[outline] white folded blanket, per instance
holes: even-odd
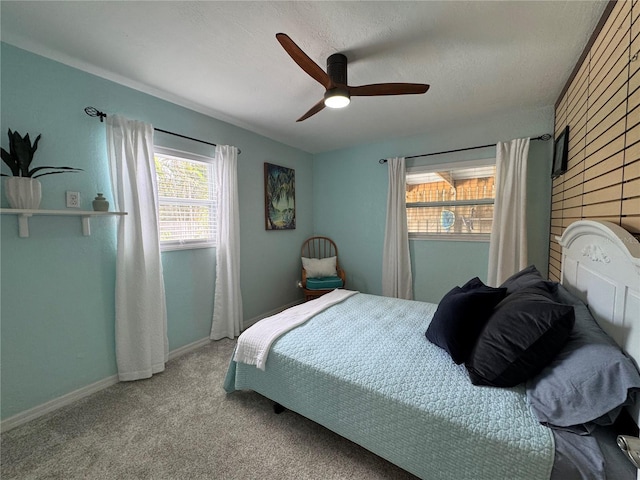
[[[304,323],[315,315],[359,292],[353,291],[341,289],[337,289],[331,292],[311,301],[297,305],[277,314],[259,321],[247,329],[239,336],[234,357],[234,361],[256,366],[256,367],[264,371],[268,354],[272,344],[282,335],[292,329]]]

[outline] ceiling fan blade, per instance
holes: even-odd
[[[303,50],[298,47],[289,36],[283,33],[277,33],[276,38],[285,50],[291,57],[304,71],[327,89],[331,88],[333,84],[328,74],[310,58],[305,54]]]
[[[409,83],[383,83],[379,84],[374,84],[348,87],[351,96],[372,96],[395,95],[418,94],[423,94],[429,89],[429,85],[425,84]]]
[[[324,109],[325,105],[324,103],[324,99],[322,99],[309,110],[301,117],[297,120],[296,121],[296,122],[300,122],[314,115],[323,109]]]

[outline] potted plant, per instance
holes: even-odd
[[[37,177],[54,174],[81,171],[81,169],[69,167],[59,167],[45,166],[30,168],[33,158],[38,146],[41,135],[38,135],[32,145],[28,132],[23,138],[18,132],[12,132],[10,128],[8,132],[9,140],[9,152],[1,147],[1,158],[11,171],[12,176],[0,172],[0,175],[8,177],[5,183],[5,192],[11,208],[30,209],[37,209],[41,199],[41,184]]]

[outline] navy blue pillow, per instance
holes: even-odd
[[[535,266],[536,265],[531,265],[514,274],[506,280],[499,286],[502,288],[506,288],[508,295],[523,289],[542,285],[550,291],[555,291],[557,287],[557,283],[545,280]]]
[[[468,281],[461,287],[460,288],[464,291],[468,291],[484,287],[490,288],[492,287],[488,287],[478,278],[480,277],[474,277]]]
[[[509,295],[497,306],[480,335],[465,365],[473,384],[500,387],[513,387],[525,381],[540,372],[557,354],[565,344],[574,325],[575,317],[573,306],[557,303],[553,299],[552,288],[545,283],[534,287],[524,288]]]
[[[461,364],[466,360],[473,347],[476,340],[494,308],[506,295],[506,288],[494,288],[486,286],[476,277],[461,287],[455,287],[442,298],[426,332],[426,338],[431,342],[447,351],[456,364]]]

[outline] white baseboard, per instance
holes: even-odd
[[[42,416],[113,385],[119,382],[117,375],[113,375],[54,399],[32,408],[19,413],[0,422],[0,432],[4,432]],[[178,348],[169,352],[169,361],[209,344],[212,341],[207,337]],[[245,329],[262,319],[278,313],[286,309],[301,303],[304,300],[300,299],[286,305],[247,320],[242,323]]]
[[[198,349],[208,344],[212,341],[207,337],[196,341],[173,350],[169,354],[169,358],[168,356],[169,361],[170,361],[185,354]]]
[[[111,376],[86,386],[54,399],[5,419],[0,424],[0,431],[4,432],[35,419],[69,404],[113,385],[119,382],[117,374]]]
[[[273,310],[252,318],[248,319],[243,322],[243,330],[245,330],[258,321],[281,312],[282,311],[293,306],[303,303],[303,299],[300,299],[280,307]]]
[[[37,418],[111,386],[119,382],[118,375],[113,375],[86,386],[27,410],[5,419],[0,422],[0,432],[4,432],[28,422]],[[211,340],[207,337],[178,348],[169,353],[169,361],[211,343]]]

